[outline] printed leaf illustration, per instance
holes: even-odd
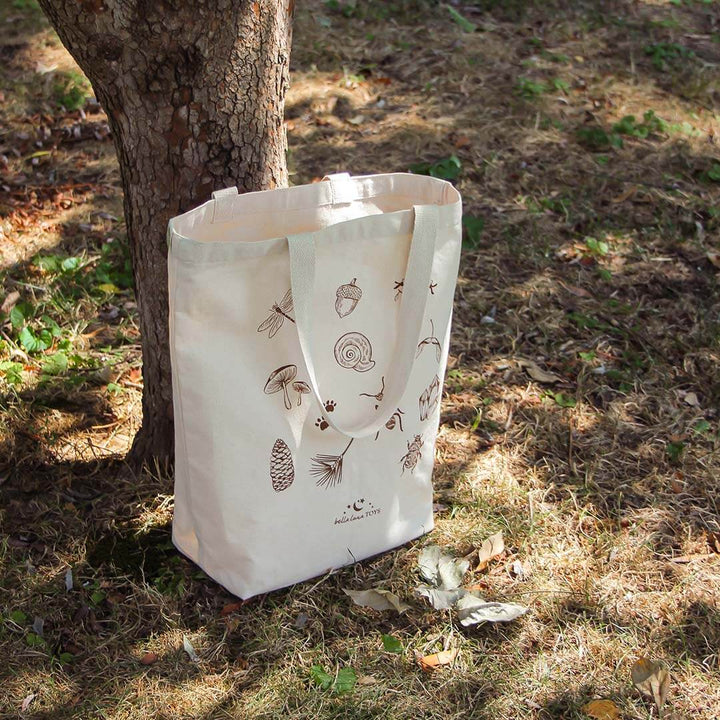
[[[342,285],[336,290],[336,296],[335,309],[339,317],[342,318],[352,313],[355,308],[362,297],[362,290],[356,284],[356,277],[350,283]]]
[[[363,334],[359,332],[349,332],[339,338],[334,347],[334,355],[337,363],[342,367],[348,369],[352,369],[358,372],[366,372],[370,370],[376,365],[372,358],[372,346],[368,338]]]
[[[292,456],[289,448],[285,442],[281,439],[277,439],[272,448],[270,462],[270,475],[273,489],[278,493],[290,487],[294,480],[294,468]]]
[[[488,565],[490,561],[503,553],[505,548],[503,536],[502,532],[498,532],[485,540],[479,549],[478,554],[478,561],[477,570],[484,570]]]
[[[408,610],[411,606],[401,600],[398,596],[387,590],[381,589],[374,589],[358,591],[343,588],[343,592],[351,598],[356,605],[363,607],[369,607],[378,611],[389,610],[395,610],[400,614]]]
[[[292,312],[293,308],[293,302],[291,290],[288,290],[282,300],[278,303],[273,304],[270,314],[257,328],[257,332],[261,332],[269,331],[269,337],[272,338],[282,326],[285,319],[289,320],[294,323],[295,321],[288,313]]]
[[[458,601],[457,606],[458,618],[463,626],[468,627],[483,622],[509,622],[523,615],[528,611],[527,607],[514,603],[487,602],[471,594],[467,594]]]
[[[419,357],[425,347],[430,345],[435,347],[436,361],[439,362],[441,358],[441,345],[437,337],[435,337],[434,330],[434,325],[432,320],[430,320],[431,328],[431,334],[419,342],[417,350],[416,357]]]
[[[616,704],[611,700],[607,699],[597,699],[589,702],[581,708],[584,713],[595,720],[615,720],[620,717],[620,711]]]
[[[442,666],[452,664],[458,653],[458,649],[454,648],[453,649],[442,651],[441,652],[425,656],[418,659],[418,662],[421,668],[426,671],[432,671]]]
[[[652,698],[658,710],[659,717],[663,717],[663,709],[669,690],[670,679],[668,671],[658,662],[653,661],[646,658],[641,658],[631,667],[631,676],[633,682],[640,692]]]
[[[400,654],[403,652],[403,648],[402,644],[398,639],[391,635],[383,634],[382,637],[382,641],[384,650],[391,653]]]
[[[438,404],[440,396],[440,381],[437,375],[436,375],[426,390],[421,395],[419,399],[419,405],[420,421],[426,421],[435,408]]]

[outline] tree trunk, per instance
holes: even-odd
[[[213,190],[235,185],[243,192],[287,185],[286,140],[283,123],[284,98],[288,82],[293,0],[38,0],[60,38],[90,80],[97,97],[107,113],[120,164],[127,231],[134,274],[143,352],[143,421],[128,458],[135,468],[154,458],[164,464],[173,456],[172,394],[169,357],[166,230],[168,219],[208,199]]]

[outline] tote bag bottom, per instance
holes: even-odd
[[[176,549],[232,594],[244,600],[260,594],[282,589],[292,585],[322,577],[339,569],[370,558],[375,558],[392,551],[430,532],[435,525],[431,514],[429,519],[414,530],[409,530],[404,539],[392,548],[388,548],[386,543],[379,543],[377,548],[368,549],[363,553],[354,553],[349,549],[349,561],[331,567],[319,565],[311,570],[306,570],[300,574],[289,574],[283,577],[267,577],[264,582],[250,582],[242,576],[241,568],[232,572],[225,567],[218,567],[212,557],[200,558],[200,549],[198,544],[181,540],[173,525],[172,541]],[[194,548],[189,547],[194,544]]]

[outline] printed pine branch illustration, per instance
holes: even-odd
[[[312,464],[310,472],[316,479],[316,486],[328,488],[334,487],[342,482],[343,464],[344,457],[354,440],[353,437],[340,455],[333,455],[319,454],[312,458]]]

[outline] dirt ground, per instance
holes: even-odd
[[[337,170],[355,174],[415,170],[451,176],[464,197],[466,229],[435,474],[437,527],[430,537],[327,577],[239,604],[171,546],[172,480],[159,471],[132,477],[121,461],[139,424],[142,370],[117,166],[107,124],[87,84],[31,0],[6,0],[0,7],[0,633],[0,718],[349,718],[502,720],[593,717],[586,703],[605,697],[626,720],[657,717],[652,701],[633,688],[629,669],[641,656],[664,663],[671,677],[665,717],[720,718],[720,290],[720,4],[712,0],[547,2],[480,0],[448,5],[423,0],[298,2],[287,118],[292,183],[305,183]],[[486,536],[503,531],[505,553],[464,578],[491,600],[521,602],[531,610],[513,623],[462,628],[449,611],[435,611],[416,595],[418,551],[429,542],[471,560]],[[413,606],[402,615],[357,607],[341,590],[388,588]],[[334,676],[350,667],[359,681],[346,693],[324,689],[314,665]],[[453,662],[428,673],[418,665],[417,656],[456,649]],[[183,637],[196,649],[197,663],[183,650]],[[388,652],[383,635],[397,639]]]

